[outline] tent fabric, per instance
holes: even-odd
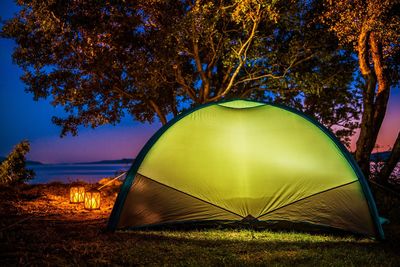
[[[144,225],[157,224],[161,222],[171,222],[192,221],[201,220],[205,218],[209,220],[241,220],[241,216],[234,214],[231,212],[194,197],[161,184],[141,175],[137,174],[134,180],[134,183],[129,194],[120,219],[119,227],[135,227]],[[136,218],[133,222],[131,218]]]
[[[367,235],[374,235],[371,231],[374,227],[367,206],[363,197],[363,193],[359,182],[354,182],[320,193],[267,213],[259,217],[260,220],[284,220],[298,222],[306,222],[314,224],[329,226],[339,229],[342,229]]]
[[[286,107],[251,101],[235,100],[206,105],[182,115],[165,126],[149,141],[139,155],[134,165],[129,172],[113,210],[109,224],[110,229],[123,228],[175,222],[213,220],[240,220],[248,216],[263,220],[281,220],[296,221],[323,225],[372,236],[383,238],[383,232],[379,223],[376,208],[364,178],[346,149],[338,142],[328,130],[299,112]]]

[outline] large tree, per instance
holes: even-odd
[[[323,17],[325,21],[337,35],[342,44],[353,50],[357,53],[360,70],[365,82],[363,88],[363,107],[360,133],[357,143],[355,157],[364,173],[368,175],[370,171],[370,156],[373,149],[386,112],[391,87],[398,86],[399,78],[399,58],[400,48],[399,44],[400,32],[400,2],[391,0],[327,0],[326,5],[326,11]],[[386,183],[389,176],[400,157],[399,140],[400,134],[395,144],[388,164],[381,176],[381,182]]]
[[[119,122],[126,112],[139,121],[153,121],[155,114],[165,125],[168,113],[175,115],[186,107],[230,97],[243,97],[264,100],[270,97],[275,101],[283,101],[298,107],[316,117],[344,138],[348,138],[356,125],[343,123],[357,114],[357,104],[348,86],[352,78],[353,60],[343,51],[337,50],[337,38],[315,19],[321,9],[320,1],[293,1],[288,5],[286,1],[249,0],[211,1],[188,1],[162,0],[140,1],[64,1],[20,0],[21,12],[3,26],[2,36],[15,39],[17,45],[13,58],[24,70],[23,80],[36,99],[50,97],[55,105],[62,105],[69,114],[67,118],[54,118],[54,122],[63,127],[62,134],[69,132],[76,134],[78,125],[95,127],[102,124]]]

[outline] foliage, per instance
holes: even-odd
[[[346,145],[350,145],[350,139],[359,125],[358,123],[361,104],[361,93],[360,89],[352,85],[356,62],[351,52],[339,48],[338,40],[334,34],[327,31],[326,27],[320,24],[318,18],[323,11],[323,7],[320,1],[307,1],[307,5],[300,0],[296,5],[291,5],[286,8],[290,9],[274,29],[273,48],[275,49],[262,57],[268,58],[272,66],[277,66],[286,61],[285,65],[290,66],[291,55],[295,55],[300,51],[307,55],[301,63],[284,70],[285,75],[278,79],[262,81],[266,86],[272,101],[288,105],[304,112],[314,118],[334,132]]]
[[[394,87],[399,85],[400,75],[400,46],[399,42],[400,30],[400,2],[389,0],[360,0],[350,1],[346,0],[334,1],[326,0],[324,12],[321,18],[324,23],[329,25],[329,29],[337,35],[341,45],[348,48],[358,53],[359,66],[362,74],[366,78],[370,72],[376,75],[377,84],[376,93],[381,93],[385,86]],[[377,46],[375,51],[374,46]]]
[[[391,159],[396,154],[392,152],[399,149],[399,142],[397,139],[397,149],[396,146],[396,142],[394,147],[388,149],[388,151],[376,152],[371,156],[370,169],[370,178],[375,181],[385,186],[390,187],[396,190],[400,185],[400,161]],[[378,151],[384,147],[377,145],[375,147],[375,151]],[[386,169],[389,165],[390,171],[389,174],[385,174]],[[384,175],[388,175],[385,180],[382,180],[382,176],[386,176]],[[395,165],[391,167],[390,165]]]
[[[303,108],[324,122],[329,122],[328,127],[336,128],[344,120],[354,117],[358,111],[349,89],[354,60],[342,51],[338,51],[336,37],[314,19],[321,13],[322,4],[318,1],[279,1],[275,0],[175,1],[166,0],[110,2],[86,1],[36,0],[19,2],[22,11],[4,25],[2,35],[18,42],[13,57],[24,70],[23,79],[35,99],[51,97],[53,105],[62,105],[69,114],[68,118],[53,118],[54,122],[62,127],[62,136],[69,132],[76,134],[78,125],[95,127],[108,123],[117,124],[126,113],[141,121],[153,121],[156,114],[162,123],[166,123],[168,114],[176,115],[186,107],[225,98],[240,97],[262,100],[290,95],[302,105],[304,98],[311,98]],[[349,124],[337,135],[345,137],[354,130],[355,125]],[[330,112],[322,112],[322,106],[314,108],[320,98]],[[320,94],[324,89],[330,90],[329,95]],[[331,96],[339,97],[332,102]]]
[[[0,184],[15,184],[25,182],[29,180],[34,178],[35,175],[34,171],[26,168],[26,160],[25,155],[30,151],[30,145],[28,141],[24,140],[17,144],[11,152],[3,162],[1,162],[0,169]]]
[[[370,167],[372,180],[378,181],[379,183],[380,178],[380,174],[385,166],[385,162],[383,161],[377,161],[375,162],[371,162]],[[398,163],[393,170],[390,175],[386,183],[384,184],[389,185],[393,185],[397,186],[400,185],[400,163]]]
[[[325,23],[329,24],[332,31],[336,33],[339,39],[342,44],[350,46],[354,51],[358,51],[361,47],[358,39],[364,29],[375,32],[382,41],[382,46],[384,58],[390,61],[392,56],[398,53],[400,48],[398,43],[400,18],[398,14],[400,6],[399,1],[387,0],[352,0],[354,1],[342,0],[337,1],[325,0],[326,11],[322,17]]]
[[[391,88],[399,84],[400,63],[399,59],[400,51],[399,39],[400,33],[400,2],[389,0],[357,0],[351,1],[347,0],[331,1],[325,1],[325,10],[321,18],[338,37],[342,45],[357,52],[361,75],[364,80],[362,101],[363,107],[360,129],[355,156],[366,177],[370,174],[369,160],[385,116]],[[393,149],[389,167],[385,168],[380,181],[385,183],[400,157],[400,148]],[[400,134],[395,143],[400,143]]]

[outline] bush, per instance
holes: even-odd
[[[34,171],[26,168],[26,160],[25,155],[29,152],[30,148],[30,144],[27,140],[23,140],[23,141],[16,145],[14,148],[4,161],[0,164],[0,184],[5,185],[12,185],[25,182],[29,180],[34,178],[35,174]]]

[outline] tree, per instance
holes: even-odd
[[[166,114],[177,113],[177,99],[190,100],[196,104],[216,100],[227,95],[244,64],[260,22],[272,20],[275,13],[272,5],[265,1],[222,1],[216,4],[212,1],[144,1],[110,2],[87,1],[83,2],[53,1],[20,1],[22,9],[17,16],[3,26],[3,36],[16,39],[18,46],[14,53],[14,59],[24,69],[25,74],[22,78],[36,99],[52,95],[54,105],[63,105],[70,114],[68,118],[53,118],[56,124],[63,126],[63,134],[70,132],[76,134],[77,126],[81,124],[94,127],[102,124],[119,122],[125,111],[141,121],[152,121],[156,113],[162,123],[167,123]],[[218,63],[225,72],[219,71],[220,86],[216,89],[212,80],[216,80],[215,69]]]
[[[365,81],[363,92],[363,108],[360,132],[356,149],[355,156],[361,168],[367,177],[370,171],[370,156],[376,142],[377,137],[384,118],[390,93],[390,88],[396,86],[399,80],[399,54],[400,18],[400,4],[398,1],[384,0],[356,0],[352,1],[346,0],[341,0],[337,1],[325,1],[326,5],[326,11],[323,17],[324,20],[338,36],[341,43],[357,52],[360,71]],[[393,149],[393,160],[399,160],[400,154],[399,150]],[[382,179],[386,181],[392,170],[386,170]]]
[[[388,159],[380,172],[378,177],[378,181],[382,184],[388,184],[391,175],[395,169],[399,161],[400,149],[400,131],[391,152],[391,153]]]
[[[26,168],[26,160],[25,155],[30,151],[30,146],[29,141],[25,140],[17,144],[5,160],[1,163],[0,168],[0,184],[15,184],[22,183],[34,178],[35,174],[34,171]]]
[[[330,129],[344,144],[349,145],[351,138],[358,126],[360,107],[360,90],[352,84],[353,76],[356,66],[356,61],[351,52],[338,48],[338,38],[317,20],[323,9],[322,3],[318,1],[299,1],[283,8],[277,25],[266,30],[272,31],[271,37],[263,45],[269,49],[260,49],[261,57],[269,61],[264,65],[271,73],[280,74],[279,78],[260,80],[259,85],[263,90],[254,89],[248,97],[263,100],[272,101],[294,107],[315,118],[321,123]],[[287,68],[298,53],[303,53],[304,60],[299,64]],[[245,92],[248,92],[251,85],[247,86]]]
[[[69,132],[76,134],[78,125],[96,127],[102,124],[119,122],[126,112],[139,121],[153,121],[156,115],[164,125],[169,114],[175,115],[187,107],[226,98],[241,97],[264,100],[273,95],[274,101],[290,95],[310,113],[320,117],[320,121],[329,123],[328,127],[335,127],[356,111],[352,102],[346,103],[350,95],[348,86],[353,68],[353,61],[342,51],[337,51],[337,39],[320,23],[314,22],[321,9],[320,1],[292,1],[290,6],[286,1],[249,0],[211,1],[174,1],[166,0],[110,2],[104,1],[19,1],[21,8],[20,13],[4,25],[2,35],[18,42],[13,58],[25,70],[22,78],[35,99],[51,97],[54,105],[62,105],[70,115],[66,118],[53,118],[54,122],[62,127],[62,135]],[[336,102],[326,97],[324,103],[328,105],[331,112],[323,112],[316,99],[326,96],[321,91],[330,89],[330,97],[343,100]],[[348,134],[353,131],[354,125],[345,125]]]

